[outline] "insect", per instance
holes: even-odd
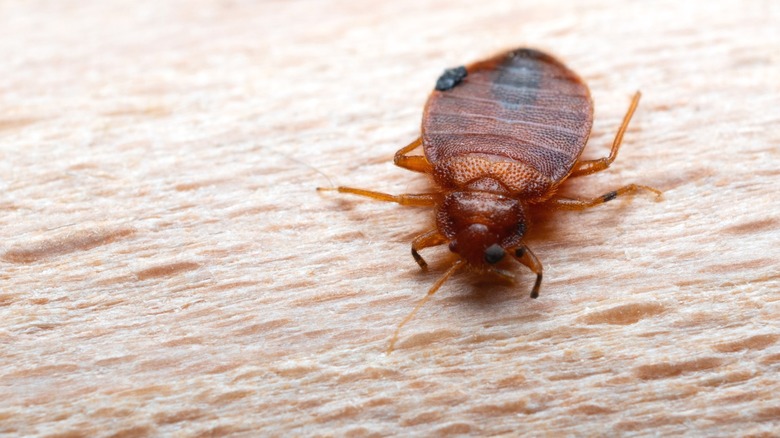
[[[522,47],[470,65],[447,69],[438,79],[424,109],[420,137],[396,153],[393,162],[402,168],[429,175],[436,187],[430,193],[393,195],[352,187],[321,188],[409,206],[433,207],[436,227],[417,236],[411,243],[411,254],[421,268],[426,270],[427,264],[419,253],[423,249],[446,244],[458,257],[396,329],[388,349],[392,351],[400,330],[447,279],[465,267],[511,279],[509,272],[498,267],[502,261],[512,259],[529,268],[537,277],[529,296],[537,299],[543,276],[543,265],[523,241],[529,231],[529,213],[535,209],[583,210],[640,190],[646,190],[661,196],[661,191],[642,185],[630,184],[594,198],[582,199],[557,196],[557,189],[566,179],[588,175],[607,169],[616,158],[626,129],[637,107],[641,94],[636,92],[617,132],[608,157],[592,160],[581,160],[580,156],[589,138],[593,120],[593,104],[588,87],[578,76],[555,58],[537,50]],[[409,155],[422,145],[423,155]]]

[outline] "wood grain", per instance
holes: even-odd
[[[780,3],[773,1],[543,2],[426,0],[373,3],[352,1],[11,1],[0,1],[0,374],[0,433],[10,436],[291,436],[481,435],[582,436],[609,435],[780,436],[780,205],[778,201],[780,154]],[[426,250],[431,272],[420,272],[409,254],[409,241],[430,224],[430,212],[315,191],[317,185],[344,184],[396,193],[424,191],[428,181],[391,165],[392,153],[418,135],[422,106],[440,71],[522,45],[554,53],[589,83],[596,106],[594,130],[585,157],[603,157],[635,89],[644,95],[613,168],[566,185],[566,194],[597,195],[630,182],[652,185],[665,191],[661,202],[639,195],[584,212],[562,212],[535,220],[529,244],[547,269],[540,299],[527,298],[534,276],[519,266],[514,286],[464,273],[452,279],[402,332],[396,352],[383,354],[392,331],[449,263],[446,251]]]

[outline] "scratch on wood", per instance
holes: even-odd
[[[136,276],[138,280],[144,280],[152,278],[171,276],[184,272],[196,269],[200,267],[200,264],[193,262],[179,262],[175,263],[172,263],[156,266],[136,272]]]
[[[766,267],[771,267],[777,264],[776,259],[772,258],[761,258],[757,259],[747,260],[743,262],[739,262],[723,264],[715,264],[703,267],[699,271],[703,273],[720,274],[729,274],[737,271],[758,269]]]
[[[224,178],[214,178],[208,179],[195,180],[188,182],[178,184],[173,187],[177,191],[190,191],[197,190],[201,188],[223,184],[229,182],[229,180]]]
[[[400,424],[403,426],[416,426],[422,424],[431,424],[435,423],[440,420],[442,416],[441,412],[433,411],[427,411],[407,419],[402,419]]]
[[[738,341],[722,343],[718,344],[713,347],[717,352],[735,352],[745,350],[761,350],[774,344],[780,339],[780,335],[776,334],[765,334],[763,335],[757,335],[743,339]]]
[[[237,401],[250,396],[255,393],[254,391],[248,390],[238,390],[225,393],[219,395],[214,398],[213,402],[218,405],[222,405],[226,403]]]
[[[758,233],[764,231],[769,231],[777,229],[780,224],[777,218],[767,218],[765,219],[757,220],[728,227],[723,230],[723,232],[737,235]]]
[[[435,430],[434,435],[441,436],[448,436],[460,434],[468,434],[473,432],[473,426],[467,423],[463,422],[454,422]]]
[[[166,412],[162,412],[154,415],[154,419],[158,425],[165,425],[191,421],[207,416],[201,409],[184,409],[172,413]]]
[[[780,407],[773,406],[761,410],[756,413],[755,418],[758,421],[776,421],[780,416]]]
[[[5,130],[10,130],[22,128],[29,125],[39,121],[39,119],[31,118],[18,118],[14,119],[0,119],[0,131]]]
[[[187,345],[200,345],[204,344],[203,338],[195,336],[186,336],[180,337],[160,344],[165,347],[175,347]]]
[[[643,380],[649,380],[673,377],[686,373],[700,371],[715,368],[721,365],[723,361],[721,359],[713,357],[707,357],[678,363],[662,363],[640,366],[635,369],[635,375]]]
[[[470,409],[469,412],[481,415],[489,415],[498,413],[505,414],[530,414],[536,411],[529,409],[527,400],[520,399],[497,404],[481,404]]]
[[[581,321],[587,324],[602,324],[625,325],[633,324],[642,319],[664,313],[666,309],[663,305],[647,302],[649,303],[635,303],[617,306],[603,311],[594,312],[581,318]]]
[[[433,331],[415,334],[410,336],[396,345],[396,349],[414,348],[428,345],[441,340],[453,338],[459,335],[459,332],[451,330],[441,329]]]
[[[132,438],[152,435],[152,427],[144,425],[142,426],[135,426],[123,429],[111,435],[110,434],[110,438]]]
[[[57,365],[44,365],[32,368],[26,368],[4,375],[3,378],[35,378],[47,376],[46,377],[71,374],[79,369],[79,366],[75,364],[59,364]]]
[[[257,336],[290,324],[292,321],[286,318],[277,319],[240,328],[231,333],[235,336]]]
[[[598,415],[609,414],[615,411],[613,410],[599,405],[591,404],[584,404],[567,411],[571,414],[576,415]]]
[[[84,251],[122,239],[132,236],[136,231],[133,227],[97,227],[85,229],[61,231],[55,235],[29,241],[7,250],[2,256],[3,260],[13,263],[30,263],[43,259],[80,251]]]
[[[98,360],[94,362],[95,365],[101,367],[115,366],[120,364],[131,363],[137,360],[137,356],[133,355],[126,355],[122,356],[116,356]]]

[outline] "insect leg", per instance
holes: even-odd
[[[534,299],[538,297],[543,275],[543,267],[541,263],[527,246],[522,246],[510,252],[517,261],[526,266],[537,275],[537,277],[531,293],[530,297]]]
[[[406,206],[431,206],[435,205],[436,199],[436,194],[410,194],[394,195],[362,189],[356,188],[340,186],[335,188],[328,188],[318,187],[317,191],[337,191],[341,193],[349,193],[374,199],[387,202],[394,202]]]
[[[423,258],[419,255],[418,251],[422,249],[447,243],[447,239],[438,232],[438,230],[432,230],[418,236],[412,241],[411,250],[412,255],[419,266],[423,269],[427,269],[427,264]]]
[[[638,90],[634,95],[628,110],[624,117],[621,125],[613,141],[610,156],[594,160],[585,160],[576,162],[569,177],[574,177],[592,174],[603,170],[609,167],[612,162],[616,159],[624,135],[630,121],[638,105],[641,95]]]
[[[426,157],[421,155],[415,156],[408,156],[406,154],[417,148],[422,142],[420,137],[412,143],[397,151],[394,157],[394,164],[400,167],[410,170],[423,173],[432,173],[432,168]]]
[[[596,206],[610,201],[619,196],[630,194],[638,190],[646,190],[655,193],[657,197],[661,196],[662,192],[654,188],[641,185],[631,184],[600,196],[589,199],[583,199],[565,198],[561,197],[553,198],[545,202],[544,205],[557,209],[570,210],[582,210]]]

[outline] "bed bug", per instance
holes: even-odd
[[[583,210],[639,190],[647,190],[660,196],[661,192],[651,187],[631,184],[590,199],[567,198],[557,195],[557,188],[567,179],[591,174],[607,169],[617,156],[625,131],[637,107],[641,94],[635,93],[614,139],[609,156],[593,160],[581,160],[580,156],[589,138],[593,120],[593,104],[588,86],[576,74],[555,58],[538,50],[521,48],[470,65],[447,69],[438,79],[424,109],[420,137],[396,153],[393,162],[402,168],[429,175],[437,188],[429,193],[393,195],[351,187],[325,189],[411,206],[433,207],[436,227],[416,237],[411,243],[411,255],[423,270],[428,266],[419,253],[422,249],[446,244],[458,257],[396,329],[388,349],[391,352],[400,330],[447,279],[464,267],[512,278],[507,271],[497,268],[501,260],[512,259],[528,267],[537,276],[530,295],[537,299],[543,276],[542,264],[524,242],[528,231],[529,215],[533,209]],[[423,155],[409,155],[422,145]]]

